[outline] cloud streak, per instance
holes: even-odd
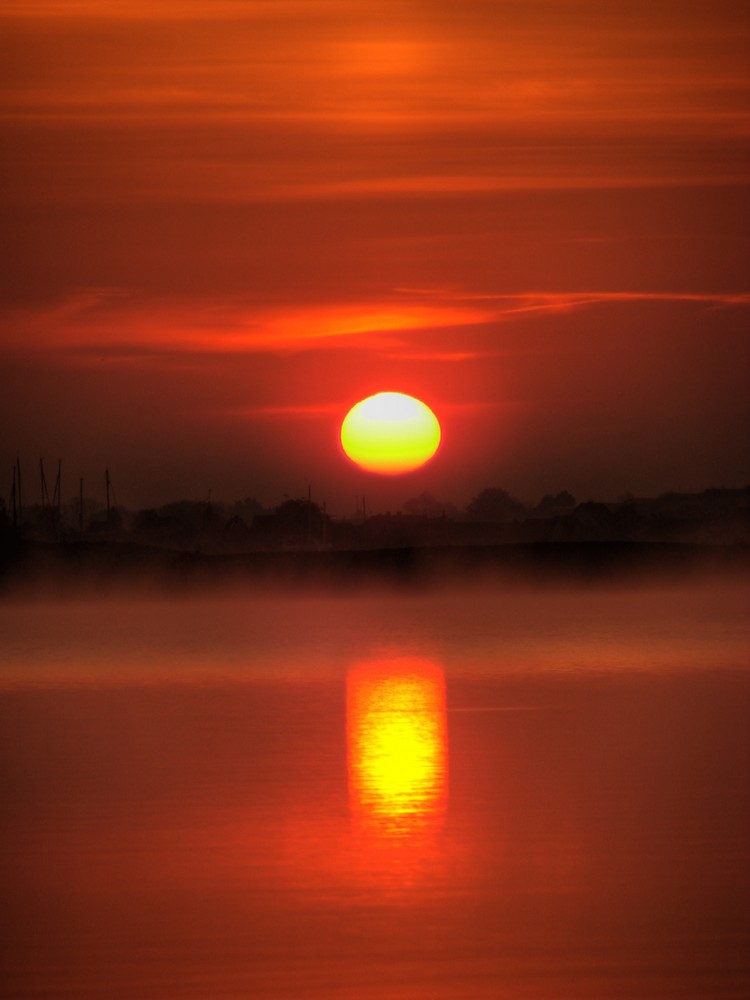
[[[258,308],[239,302],[182,301],[178,303],[133,302],[128,294],[118,289],[84,289],[51,306],[7,309],[2,319],[4,349],[15,353],[58,352],[73,358],[143,362],[149,359],[174,364],[180,356],[297,353],[324,349],[375,350],[383,356],[404,361],[475,362],[488,353],[486,347],[480,350],[465,340],[470,329],[513,322],[530,315],[550,315],[616,304],[626,306],[659,303],[726,309],[746,309],[750,304],[749,293],[593,291],[498,294],[426,289],[389,300],[288,308]],[[445,344],[445,335],[452,337],[450,347]]]
[[[628,304],[649,303],[686,303],[724,308],[742,308],[750,305],[750,294],[745,293],[606,291],[557,292],[534,292],[510,294],[497,293],[456,295],[457,301],[489,303],[494,302],[499,305],[494,319],[511,318],[520,314],[534,312],[567,312],[590,306],[618,303]]]
[[[235,302],[183,301],[175,304],[150,302],[131,303],[125,293],[110,289],[86,289],[51,307],[7,309],[3,322],[5,347],[20,350],[102,351],[106,354],[177,352],[202,353],[240,353],[302,351],[343,342],[356,346],[392,335],[486,323],[492,319],[495,312],[480,305],[400,300],[286,308],[258,308]]]
[[[750,33],[747,19],[729,2],[704,10],[668,0],[656,10],[631,4],[621,10],[588,1],[569,5],[543,0],[523,4],[466,2],[457,11],[441,3],[267,2],[79,2],[6,4],[0,18],[5,69],[0,114],[10,166],[10,194],[17,199],[222,200],[303,199],[401,193],[458,192],[654,184],[737,183],[747,179],[750,92],[746,56]]]

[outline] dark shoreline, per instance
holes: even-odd
[[[7,595],[40,592],[62,593],[150,587],[178,590],[231,586],[345,591],[383,585],[419,588],[479,582],[534,585],[593,585],[649,582],[680,583],[703,577],[750,577],[750,544],[744,542],[726,545],[623,541],[510,543],[501,545],[408,547],[383,549],[261,551],[239,554],[218,554],[182,551],[118,542],[79,542],[52,544],[22,540],[7,548],[0,559],[0,593]]]

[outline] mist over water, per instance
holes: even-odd
[[[750,991],[747,844],[750,839],[750,587],[744,581],[597,587],[483,586],[341,594],[233,591],[7,600],[0,606],[0,703],[5,996],[328,998],[530,998],[737,997]]]

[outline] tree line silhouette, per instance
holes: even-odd
[[[625,497],[616,503],[580,502],[567,490],[547,494],[535,505],[526,504],[501,487],[486,487],[461,508],[424,492],[404,502],[401,511],[366,514],[362,504],[350,517],[334,517],[310,497],[288,498],[268,509],[252,497],[229,504],[185,500],[133,511],[76,497],[67,504],[45,502],[12,510],[0,497],[0,530],[6,546],[19,539],[41,542],[123,542],[168,549],[209,552],[237,552],[258,550],[388,548],[451,545],[491,545],[515,542],[616,541],[683,541],[727,544],[750,541],[750,489],[712,489],[697,493],[666,493],[654,498]]]

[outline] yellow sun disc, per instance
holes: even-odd
[[[440,444],[441,432],[437,418],[428,406],[416,398],[398,392],[381,392],[358,402],[348,413],[342,422],[340,436],[343,450],[352,461],[367,471],[390,475],[396,475],[416,469],[433,457]]]

